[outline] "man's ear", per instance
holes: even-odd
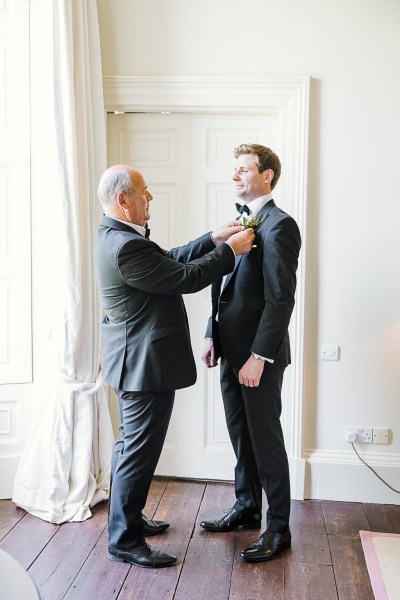
[[[116,199],[116,203],[119,207],[123,208],[127,208],[126,196],[123,192],[119,192]]]
[[[273,179],[274,175],[274,173],[272,169],[268,169],[264,171],[264,181],[270,185]]]

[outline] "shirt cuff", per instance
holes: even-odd
[[[266,361],[272,364],[274,363],[274,359],[272,359],[264,357],[252,352],[252,356],[257,359],[260,360]]]
[[[210,236],[212,241],[215,245],[215,246],[219,245],[215,242],[212,232],[210,232]]]

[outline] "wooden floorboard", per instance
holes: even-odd
[[[363,553],[360,539],[354,536],[338,535],[330,535],[329,540],[335,577],[339,600],[374,600],[374,596],[372,590]]]
[[[11,530],[0,542],[0,547],[11,555],[27,570],[34,562],[59,529],[58,525],[51,524],[29,514],[26,514]]]
[[[132,567],[127,577],[118,600],[169,600],[174,598],[174,593],[179,579],[196,518],[206,485],[202,483],[194,482],[172,481],[168,485],[155,515],[155,519],[168,520],[170,527],[163,535],[148,538],[148,542],[160,550],[177,556],[177,564],[171,567],[157,570],[151,569],[140,569]]]
[[[86,560],[74,581],[73,581],[64,598],[68,600],[112,600],[118,597],[131,567],[126,563],[112,562],[108,559],[107,542],[107,531],[105,529],[102,535]]]
[[[42,600],[365,600],[374,600],[359,534],[360,530],[394,533],[400,533],[400,506],[311,500],[293,502],[291,515],[292,547],[268,563],[248,564],[240,558],[240,552],[258,537],[263,529],[214,534],[200,528],[200,522],[205,519],[218,518],[235,503],[233,484],[154,478],[145,509],[147,517],[170,521],[171,527],[162,535],[148,538],[149,543],[159,549],[177,555],[177,563],[172,567],[158,570],[137,568],[126,563],[113,562],[108,559],[107,544],[107,501],[93,507],[93,517],[81,523],[50,524],[37,518],[16,507],[11,501],[0,501],[0,547],[16,558],[30,574],[39,588]]]
[[[25,515],[25,511],[15,506],[15,504],[9,501],[5,500],[0,500],[0,540],[2,540],[13,528]]]
[[[322,501],[322,504],[327,534],[334,535],[358,536],[360,530],[369,530],[369,524],[365,513],[363,504],[354,502]]]
[[[40,589],[42,600],[57,600],[64,597],[105,529],[107,524],[107,503],[103,502],[92,509],[93,517],[81,523],[65,523],[55,534],[30,568],[29,572]]]
[[[400,534],[400,506],[391,505],[369,504],[364,504],[364,509],[371,531],[385,533],[393,533]]]
[[[232,506],[232,487],[224,484],[209,484],[203,498],[197,517],[197,521],[192,538],[189,542],[185,559],[182,569],[174,600],[190,599],[192,592],[196,589],[196,599],[216,598],[214,600],[226,600],[229,596],[229,591],[236,535],[235,533],[221,534],[208,532],[199,527],[200,521],[208,519],[219,518],[227,507]]]
[[[326,565],[300,564],[293,562],[288,562],[285,568],[285,600],[337,600],[337,593],[333,569],[333,567]]]
[[[251,564],[242,560],[240,557],[241,550],[248,546],[259,536],[260,532],[242,531],[237,533],[237,539],[231,585],[229,600],[284,600],[284,571],[283,554],[277,556],[273,561],[262,563]]]

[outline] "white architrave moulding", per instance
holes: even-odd
[[[286,187],[282,192],[286,199],[285,208],[296,220],[301,231],[303,243],[299,261],[297,286],[296,303],[292,319],[292,365],[285,378],[282,420],[291,469],[292,497],[296,499],[304,499],[304,460],[302,452],[303,361],[304,336],[306,229],[308,155],[309,107],[310,78],[306,76],[241,77],[133,76],[103,77],[105,111],[146,112],[169,112],[243,114],[278,114],[282,121],[282,147],[285,151],[281,161],[287,166]]]

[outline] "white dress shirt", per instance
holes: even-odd
[[[247,203],[246,203],[248,208],[249,208],[251,216],[255,216],[257,212],[259,212],[264,205],[272,199],[272,194],[269,194],[262,196],[255,199]],[[242,221],[242,217],[248,215],[241,215],[240,219],[240,223]]]
[[[146,230],[146,228],[142,226],[132,223],[128,221],[124,221],[119,219],[113,218],[115,217],[109,217],[115,220],[130,226],[131,227],[143,236],[145,236]]]

